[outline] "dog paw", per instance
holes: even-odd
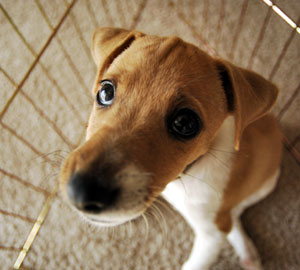
[[[260,258],[256,249],[254,245],[250,239],[249,238],[246,242],[245,240],[246,248],[246,252],[243,257],[242,255],[241,258],[241,263],[244,270],[263,270],[262,264],[261,263]]]
[[[184,270],[208,270],[211,268],[207,267],[200,267],[202,266],[192,264],[188,262],[186,262],[182,267],[181,269]]]
[[[241,263],[244,270],[263,270],[262,266],[258,257],[254,257],[256,258],[247,258],[242,260]]]

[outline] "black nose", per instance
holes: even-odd
[[[80,210],[91,213],[99,213],[110,206],[115,202],[119,192],[119,189],[113,188],[107,184],[103,184],[102,180],[88,174],[82,173],[75,173],[71,178],[67,186],[67,193],[71,202],[75,206]]]

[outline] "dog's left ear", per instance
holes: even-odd
[[[94,31],[92,38],[92,53],[94,60],[96,64],[100,70],[100,74],[109,67],[116,57],[117,58],[121,54],[128,48],[129,48],[134,41],[139,37],[144,36],[144,34],[140,32],[136,31],[131,31],[119,28],[112,28],[106,27],[108,28],[99,28]]]
[[[271,108],[277,99],[278,91],[276,86],[259,75],[251,71],[240,68],[226,61],[220,60],[216,60],[217,67],[227,99],[228,111],[234,115],[235,119],[235,149],[238,150],[243,130],[251,123],[266,114]]]

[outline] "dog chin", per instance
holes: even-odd
[[[142,213],[137,213],[139,214],[132,215],[118,219],[113,219],[97,216],[88,216],[84,214],[82,215],[86,221],[87,220],[90,223],[97,226],[102,227],[113,227],[121,225],[125,223],[133,220],[139,217]]]
[[[86,218],[88,221],[90,223],[97,226],[102,227],[113,227],[118,226],[128,221],[124,220],[126,221],[109,221],[93,218],[86,217]]]

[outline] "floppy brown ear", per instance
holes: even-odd
[[[229,112],[233,113],[235,118],[235,150],[239,149],[240,140],[244,129],[252,122],[266,114],[271,108],[277,99],[278,91],[276,86],[259,75],[251,71],[240,68],[226,61],[217,60],[217,68],[220,75],[227,100],[228,108]]]
[[[117,28],[99,28],[94,31],[92,38],[92,52],[93,58],[96,64],[100,70],[100,74],[109,67],[112,62],[116,58],[129,47],[133,43],[135,39],[144,35],[143,33],[136,31],[131,31],[123,29]]]

